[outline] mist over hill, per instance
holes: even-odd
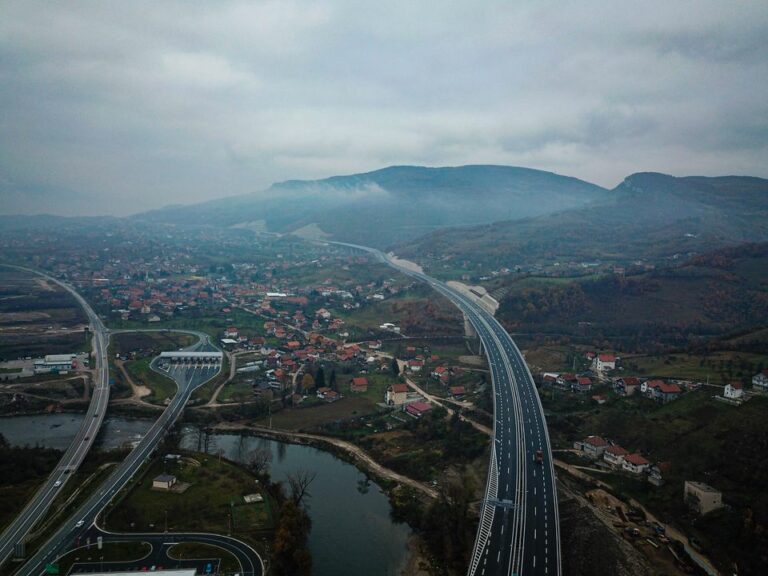
[[[468,262],[488,269],[560,262],[571,260],[596,260],[624,262],[645,258],[656,260],[712,250],[744,242],[768,241],[768,180],[741,176],[709,177],[676,177],[655,173],[637,173],[628,177],[600,201],[587,206],[535,217],[461,229],[444,229],[394,247],[398,255],[418,260],[437,272],[446,262]]]
[[[490,270],[521,265],[537,266],[569,261],[595,261],[626,263],[635,259],[664,260],[738,244],[768,240],[768,179],[740,176],[706,177],[678,177],[650,172],[632,174],[611,191],[575,178],[527,168],[486,165],[436,168],[396,166],[370,172],[311,181],[291,180],[275,184],[263,192],[189,205],[171,206],[122,219],[70,218],[54,216],[0,217],[0,230],[110,225],[159,226],[200,226],[251,230],[270,233],[293,233],[310,238],[328,238],[395,250],[399,255],[420,261],[437,274],[442,269]]]
[[[174,206],[136,215],[134,220],[180,225],[205,225],[251,227],[257,230],[282,233],[294,232],[383,247],[395,242],[415,238],[444,226],[465,226],[542,215],[567,208],[580,207],[606,199],[608,190],[578,179],[526,168],[485,165],[470,166],[435,168],[408,166],[396,166],[361,174],[308,181],[293,180],[275,184],[263,192],[187,206]]]

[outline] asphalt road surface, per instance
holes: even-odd
[[[494,407],[494,433],[485,498],[481,509],[480,522],[468,574],[473,576],[518,575],[561,575],[561,562],[558,507],[554,468],[549,438],[543,411],[532,376],[519,350],[509,335],[493,316],[469,298],[436,279],[394,264],[380,251],[359,245],[332,243],[366,251],[405,274],[420,280],[448,298],[466,315],[477,331],[489,362],[492,376]],[[536,462],[537,450],[542,452],[542,461]]]
[[[128,456],[96,490],[70,519],[66,520],[53,535],[16,574],[20,576],[37,576],[43,573],[47,564],[52,563],[71,548],[73,544],[84,541],[100,513],[120,490],[124,489],[140,466],[150,457],[159,442],[181,413],[193,391],[216,375],[221,369],[221,363],[210,364],[184,363],[171,365],[167,372],[161,370],[157,358],[152,364],[152,368],[172,377],[180,388],[164,412],[152,426],[141,441]],[[241,543],[242,547],[241,552],[249,556],[249,560],[243,566],[244,576],[262,576],[261,560],[252,549]],[[188,349],[192,350],[216,350],[207,337]],[[209,534],[195,536],[195,541],[203,542],[221,539],[234,540],[230,538]],[[253,567],[253,571],[245,572]]]
[[[16,268],[39,275],[57,284],[73,295],[88,316],[93,337],[92,341],[95,373],[94,388],[92,392],[91,401],[82,424],[68,448],[50,476],[22,511],[0,536],[0,564],[6,561],[13,552],[16,545],[23,542],[38,521],[45,516],[55,498],[64,487],[73,472],[78,469],[94,442],[101,427],[109,400],[109,379],[107,355],[108,337],[106,329],[98,316],[84,299],[70,286],[48,275],[30,269],[13,266]]]
[[[259,554],[248,545],[234,538],[228,536],[200,533],[115,533],[104,531],[95,526],[86,532],[80,543],[84,547],[86,540],[90,539],[90,550],[83,549],[82,558],[90,557],[93,561],[76,563],[72,568],[72,573],[96,572],[106,568],[110,571],[139,571],[154,566],[158,569],[197,568],[198,574],[206,574],[207,565],[211,563],[212,573],[218,573],[219,558],[180,560],[172,557],[171,548],[177,544],[189,542],[207,544],[224,550],[232,554],[239,563],[244,576],[259,575],[265,571]],[[144,558],[134,561],[104,563],[97,561],[98,555],[95,542],[100,535],[104,543],[117,542],[146,542],[152,546],[152,550]]]

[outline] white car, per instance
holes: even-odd
[[[57,480],[56,482],[55,480],[54,487],[59,487],[61,484],[62,483],[61,480]]]
[[[84,520],[81,520],[77,522],[75,526],[77,528],[82,527],[84,524]]]

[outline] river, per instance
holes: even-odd
[[[73,439],[83,420],[84,415],[75,413],[61,413],[55,414],[10,417],[0,417],[0,431],[10,444],[18,446],[28,445],[33,446],[38,445],[62,450],[66,449]],[[134,442],[138,440],[144,435],[151,425],[151,421],[135,419],[115,418],[106,418],[99,439],[99,448],[108,450],[120,447],[127,442]]]
[[[232,434],[213,434],[210,439],[208,451],[215,454],[221,449],[225,457],[237,461],[245,461],[250,451],[256,448],[266,448],[272,452],[271,475],[274,480],[285,480],[287,474],[302,470],[317,473],[309,489],[308,509],[312,522],[309,544],[313,560],[313,575],[318,576],[342,576],[362,574],[379,576],[399,574],[407,558],[407,541],[411,533],[407,525],[394,523],[390,517],[390,506],[386,496],[375,483],[366,481],[366,476],[352,465],[328,453],[312,447]],[[0,418],[0,431],[12,445],[35,445],[65,449],[74,436],[83,418],[81,414],[51,414],[45,415]],[[120,418],[108,418],[99,440],[101,449],[110,449],[138,440],[149,428],[151,421]],[[197,435],[193,427],[184,427],[182,437],[182,448],[197,450]]]
[[[310,446],[296,445],[244,435],[226,434],[213,434],[207,450],[213,454],[222,449],[224,457],[241,462],[247,460],[248,453],[255,448],[270,449],[273,458],[269,469],[274,481],[286,480],[286,475],[301,470],[316,472],[316,477],[309,489],[308,509],[312,522],[309,544],[313,560],[313,574],[317,576],[342,576],[363,574],[373,576],[398,575],[407,557],[407,541],[411,531],[407,525],[394,523],[390,517],[390,505],[387,497],[374,482],[366,482],[366,476],[352,465],[328,453]],[[182,435],[182,448],[197,450],[198,436],[194,428],[186,427]]]

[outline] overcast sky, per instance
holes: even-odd
[[[186,203],[262,190],[276,181],[368,171],[393,164],[442,165],[489,163],[523,166],[569,174],[612,188],[631,172],[652,170],[681,175],[745,174],[768,177],[768,3],[723,1],[485,1],[449,2],[334,0],[323,2],[280,1],[268,2],[186,1],[0,2],[0,213],[127,214],[174,203]]]

